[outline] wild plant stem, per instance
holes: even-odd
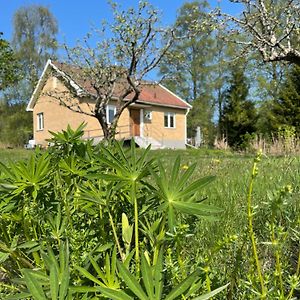
[[[136,273],[137,279],[139,276],[140,267],[139,250],[139,243],[138,224],[139,223],[138,216],[138,206],[136,194],[136,183],[137,182],[133,181],[132,186],[132,195],[134,206],[134,216],[135,226],[134,224],[135,230],[135,249],[136,267]]]
[[[272,215],[271,226],[271,236],[273,247],[274,245],[276,247],[275,251],[276,267],[276,271],[278,275],[280,287],[280,293],[281,297],[284,297],[283,281],[282,277],[282,273],[280,259],[280,254],[278,248],[278,241],[277,241],[275,236],[274,221],[274,215]]]
[[[123,262],[125,258],[125,257],[121,247],[119,241],[116,230],[114,222],[111,214],[109,208],[108,210],[109,218],[113,232],[113,233],[116,243],[120,256],[122,260]]]
[[[296,272],[295,277],[298,278],[300,273],[300,252],[299,250],[298,256],[298,260]],[[288,300],[292,298],[293,294],[294,294],[295,286],[293,285],[286,299]]]
[[[252,197],[254,180],[257,174],[257,163],[259,160],[258,156],[254,161],[251,174],[251,178],[248,191],[247,200],[247,208],[248,224],[249,234],[252,246],[253,254],[255,261],[257,271],[261,287],[261,299],[266,299],[266,291],[263,277],[259,260],[257,251],[255,235],[253,227],[253,216],[252,201]]]

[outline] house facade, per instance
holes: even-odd
[[[92,97],[88,97],[86,93],[80,93],[84,90],[79,81],[76,82],[68,72],[66,66],[49,60],[43,72],[27,107],[27,111],[33,111],[33,137],[36,145],[47,146],[47,141],[51,136],[50,131],[56,132],[66,129],[68,125],[75,129],[83,122],[86,123],[84,134],[84,138],[89,139],[94,139],[96,143],[104,137],[98,121],[95,117],[89,115],[94,105]],[[137,144],[141,147],[145,147],[151,144],[153,148],[185,148],[186,140],[186,118],[191,106],[183,100],[161,85],[154,83],[144,83],[142,89],[140,96],[138,100],[123,111],[118,122],[116,137],[118,139],[125,139],[134,138]],[[116,109],[116,102],[113,98],[106,108],[107,117],[108,123],[113,119]],[[68,101],[69,104],[62,105],[62,101]],[[75,113],[74,108],[81,111]],[[70,94],[70,89],[74,90]]]

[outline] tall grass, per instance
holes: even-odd
[[[14,295],[18,291],[34,299],[54,297],[81,299],[106,296],[111,299],[152,299],[189,299],[196,299],[202,293],[210,293],[200,299],[207,299],[226,287],[226,292],[217,295],[218,299],[291,299],[298,296],[299,282],[299,242],[300,212],[299,201],[300,157],[293,155],[276,157],[263,155],[260,161],[253,155],[236,154],[228,151],[202,149],[145,151],[132,147],[126,150],[119,144],[95,147],[80,140],[81,132],[71,130],[68,134],[55,134],[55,147],[42,152],[37,151],[31,159],[24,162],[6,164],[9,154],[0,157],[6,166],[1,166],[0,181],[0,226],[0,256],[2,272],[7,272],[9,278],[19,277],[15,284],[9,281],[3,285],[3,296],[10,290]]]

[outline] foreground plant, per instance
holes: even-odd
[[[182,173],[180,159],[176,159],[170,180],[162,164],[149,157],[150,149],[138,152],[133,141],[130,148],[126,150],[120,142],[96,146],[81,140],[84,124],[74,131],[70,128],[61,133],[55,133],[51,141],[54,145],[45,152],[36,151],[28,161],[0,166],[0,220],[2,225],[0,235],[0,257],[4,271],[8,270],[11,292],[17,290],[21,293],[12,295],[9,299],[20,299],[28,297],[35,299],[89,299],[95,297],[122,297],[134,299],[174,299],[183,296],[196,299],[201,292],[202,286],[201,271],[195,266],[187,264],[184,269],[196,270],[183,272],[179,281],[168,285],[168,274],[162,275],[165,264],[165,254],[161,249],[168,247],[173,249],[178,254],[175,259],[181,259],[181,243],[173,236],[179,221],[184,224],[184,215],[194,215],[207,218],[220,212],[217,208],[202,203],[204,197],[199,195],[199,190],[212,181],[213,177],[208,177],[190,182],[196,168],[195,164]],[[221,287],[208,295],[212,296],[226,287]]]
[[[281,235],[281,239],[288,235],[289,228],[285,228],[284,219],[284,210],[287,205],[291,205],[286,200],[289,194],[291,194],[291,186],[286,186],[274,195],[269,194],[267,205],[267,215],[266,224],[269,231],[270,242],[264,242],[263,244],[272,246],[272,250],[275,258],[274,265],[275,270],[272,275],[273,275],[274,279],[263,274],[261,263],[259,256],[258,242],[255,235],[253,222],[254,210],[252,202],[253,186],[258,173],[258,163],[261,161],[262,153],[260,150],[255,158],[253,163],[247,198],[248,233],[251,243],[253,254],[253,259],[255,266],[258,280],[260,284],[260,292],[256,292],[261,299],[267,299],[273,289],[275,292],[273,298],[280,299],[293,299],[294,290],[298,288],[300,281],[299,272],[300,256],[300,252],[298,248],[298,260],[295,273],[291,278],[287,278],[284,283],[284,273],[282,266],[284,259],[281,249],[283,242],[279,240],[279,235]],[[272,282],[272,288],[268,289],[268,282]],[[254,280],[256,277],[254,274]]]

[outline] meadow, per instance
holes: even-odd
[[[8,216],[2,205],[1,232],[1,252],[2,272],[7,272],[7,280],[2,285],[2,295],[25,295],[38,299],[56,299],[63,288],[61,282],[53,282],[53,270],[47,268],[47,260],[54,262],[58,278],[68,277],[69,293],[62,291],[67,299],[88,299],[93,296],[116,299],[209,299],[214,295],[218,299],[293,299],[299,295],[299,236],[300,214],[299,194],[300,156],[272,156],[234,153],[227,151],[201,149],[148,151],[128,149],[123,151],[118,145],[108,149],[94,149],[79,142],[80,133],[69,132],[74,136],[67,141],[56,135],[57,149],[35,154],[35,160],[24,164],[20,169],[33,168],[32,175],[38,170],[43,173],[43,164],[47,164],[45,171],[33,185],[27,181],[0,194],[3,203],[9,198],[16,207],[10,208],[13,217]],[[29,158],[35,152],[23,150],[0,150],[0,161],[7,165],[9,160],[17,161]],[[14,185],[14,176],[2,169],[0,185],[4,183]],[[160,270],[164,270],[166,286],[152,285]],[[15,230],[18,234],[18,251],[6,250],[14,238]],[[22,207],[24,219],[17,226],[14,222],[20,217],[16,211]],[[21,284],[11,283],[11,277],[23,277]],[[67,276],[59,266],[66,264],[66,259],[69,263]],[[32,285],[33,278],[44,278],[40,285]],[[34,274],[33,267],[37,267],[42,274]],[[108,157],[99,159],[99,153]],[[5,232],[4,223],[8,229],[8,237]],[[124,264],[116,263],[119,258]],[[160,290],[159,297],[156,293],[156,289]],[[58,168],[60,175],[54,174]],[[61,204],[56,203],[61,198]]]

